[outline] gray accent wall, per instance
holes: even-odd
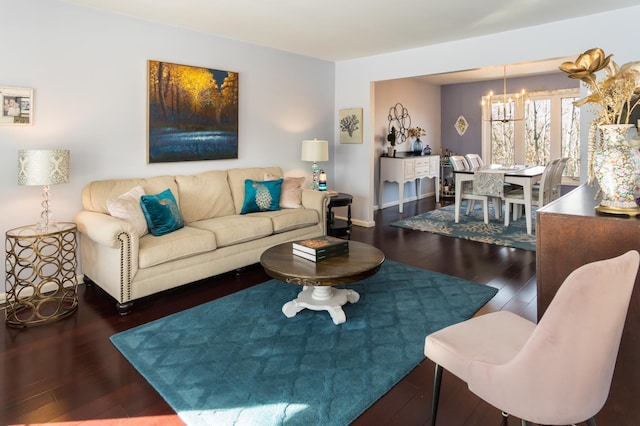
[[[481,98],[492,90],[496,96],[503,95],[504,79],[469,83],[446,85],[441,86],[441,147],[459,154],[475,153],[481,154],[482,129],[481,116]],[[568,78],[565,73],[559,72],[551,74],[518,78],[507,78],[507,93],[515,93],[524,89],[528,92],[574,88],[578,88],[580,81]],[[454,125],[460,115],[464,116],[470,126],[464,135],[459,135]]]

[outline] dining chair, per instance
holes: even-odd
[[[569,159],[568,157],[562,157],[554,170],[552,180],[549,201],[553,201],[561,197],[562,178],[564,170]]]
[[[423,353],[436,364],[432,405],[431,426],[435,426],[443,368],[465,381],[471,392],[508,415],[520,418],[523,426],[533,423],[548,425],[567,425],[585,421],[595,426],[594,416],[601,410],[608,396],[626,316],[640,261],[640,254],[634,249],[619,256],[586,264],[576,269],[565,279],[537,325],[509,311],[500,311],[478,316],[427,335]]]
[[[465,154],[465,158],[471,168],[475,168],[480,167],[484,165],[484,163],[480,155],[475,153]]]
[[[489,223],[489,212],[488,203],[489,197],[484,195],[473,194],[473,181],[464,181],[461,188],[455,188],[455,191],[460,191],[460,200],[467,200],[467,205],[466,214],[469,215],[473,209],[476,200],[483,202],[483,215],[484,223]],[[450,156],[450,162],[454,171],[469,170],[470,167],[464,157],[465,156]],[[455,207],[459,209],[459,206]]]
[[[464,156],[470,168],[475,169],[484,166],[484,162],[479,154],[469,153]],[[489,197],[490,200],[494,208],[494,213],[496,218],[499,219],[501,218],[502,210],[502,202],[501,198],[497,197]],[[505,189],[511,189],[511,185],[506,183],[505,184]],[[469,212],[466,213],[469,214]]]
[[[531,194],[531,206],[542,207],[560,196],[561,178],[567,160],[563,158],[557,158],[547,164],[540,180],[539,185],[532,187]],[[526,208],[526,202],[523,188],[519,188],[506,192],[502,198],[505,205],[504,220],[504,225],[509,227],[511,207],[514,207],[512,214],[514,222],[521,214],[520,207]]]

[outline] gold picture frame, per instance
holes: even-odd
[[[352,108],[348,109],[339,109],[339,119],[340,141],[341,144],[362,144],[363,142],[362,124],[363,118],[363,108]]]
[[[2,107],[0,114],[0,125],[31,125],[33,120],[33,88],[0,86],[0,103]]]

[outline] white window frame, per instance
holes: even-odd
[[[550,153],[551,158],[557,158],[561,156],[561,134],[562,130],[561,115],[561,99],[569,97],[580,98],[580,88],[573,89],[562,89],[539,91],[528,93],[527,96],[529,100],[544,99],[550,99],[551,103],[551,109],[550,140],[551,140]],[[492,162],[491,155],[491,122],[489,121],[491,113],[491,106],[483,102],[482,109],[482,155],[486,162]],[[516,144],[514,148],[514,159],[516,164],[524,164],[524,120],[514,122],[514,133],[516,140]],[[524,111],[516,110],[516,116],[522,116]],[[507,98],[515,98],[515,93],[513,94],[507,94]],[[499,100],[502,95],[499,95],[494,98]]]

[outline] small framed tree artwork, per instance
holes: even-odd
[[[362,108],[352,108],[350,109],[340,109],[339,114],[340,144],[363,144],[362,122],[363,110]]]

